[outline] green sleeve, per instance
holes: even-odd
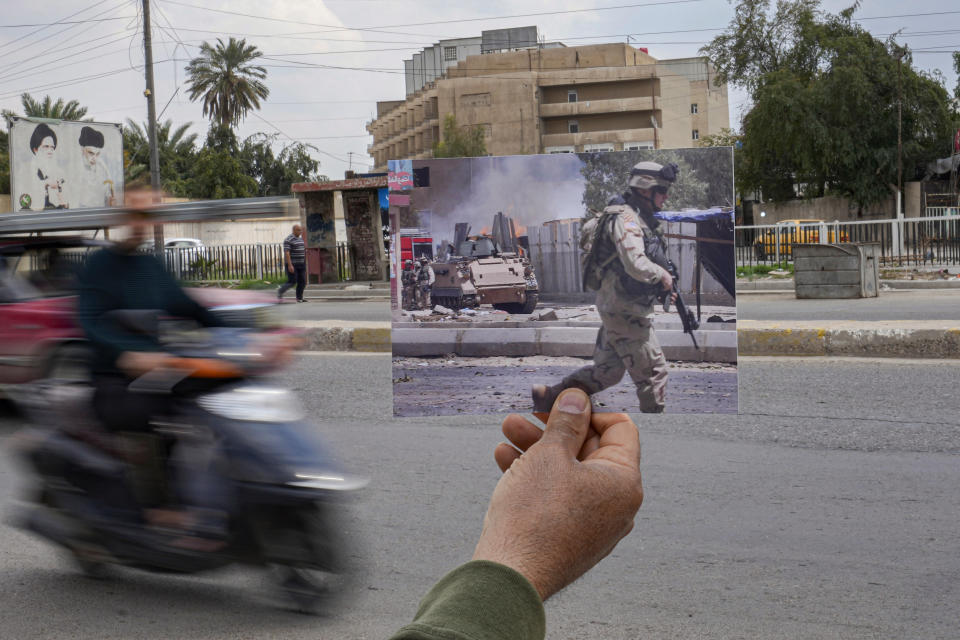
[[[522,575],[506,566],[487,561],[472,561],[457,568],[442,578],[422,600],[414,622],[402,628],[390,640],[542,640],[545,636],[545,618],[543,605],[537,592]]]

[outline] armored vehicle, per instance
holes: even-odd
[[[512,220],[499,213],[494,217],[493,234],[470,236],[468,223],[456,223],[455,241],[444,260],[432,264],[436,279],[432,289],[432,302],[457,310],[487,304],[509,313],[532,313],[538,302],[538,283],[534,272],[518,241]]]

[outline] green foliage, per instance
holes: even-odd
[[[477,157],[487,155],[484,130],[481,126],[465,127],[459,127],[453,114],[448,114],[444,120],[442,140],[435,143],[433,147],[433,158],[462,157]]]
[[[785,271],[789,274],[771,276],[773,277],[790,278],[794,271],[794,266],[792,262],[785,264],[760,264],[744,266],[738,266],[736,269],[736,277],[753,279],[754,276],[766,275],[773,271]]]
[[[177,197],[188,197],[187,180],[192,172],[195,155],[196,133],[187,133],[193,123],[186,123],[175,128],[171,119],[157,126],[157,141],[160,166],[161,186],[164,192]],[[149,184],[149,143],[145,122],[142,126],[128,118],[123,131],[125,181],[127,185]]]
[[[255,46],[246,44],[245,40],[231,37],[226,45],[219,37],[215,47],[206,42],[202,43],[200,55],[192,60],[186,68],[189,83],[188,90],[191,101],[202,99],[204,117],[208,115],[212,122],[225,126],[236,126],[251,109],[260,109],[260,100],[268,98],[269,91],[263,81],[267,75],[266,68],[251,63],[263,55]]]
[[[248,168],[248,173],[258,181],[258,196],[290,195],[292,183],[310,181],[320,178],[317,174],[320,164],[309,155],[308,150],[314,147],[300,143],[292,143],[281,150],[278,154],[274,154],[273,146],[278,136],[257,133],[244,140],[239,150],[239,157]]]
[[[77,100],[64,101],[61,97],[55,101],[48,95],[41,101],[34,100],[29,93],[22,93],[21,102],[25,116],[73,121],[81,121],[87,113],[88,109],[81,106]],[[8,117],[17,115],[14,111],[4,110],[3,116]]]
[[[769,201],[817,197],[830,194],[847,197],[862,208],[885,200],[897,183],[898,102],[902,95],[902,127],[904,180],[913,179],[914,167],[941,153],[952,126],[947,94],[938,75],[913,70],[910,52],[892,41],[880,42],[851,20],[857,4],[835,15],[820,12],[818,0],[780,0],[771,15],[770,0],[741,0],[729,28],[700,51],[707,54],[718,71],[718,82],[726,81],[749,89],[754,105],[744,118],[743,145],[737,165],[737,182],[742,191],[760,190]]]
[[[252,197],[257,194],[257,181],[246,172],[246,168],[240,160],[228,152],[207,147],[197,153],[192,175],[187,181],[187,189],[191,197],[206,199],[222,199]]]
[[[694,209],[705,209],[714,206],[733,206],[733,186],[731,149],[723,147],[706,149],[641,150],[619,153],[582,153],[578,155],[584,164],[580,171],[586,180],[583,202],[586,207],[599,211],[604,208],[611,197],[623,194],[626,190],[631,168],[638,162],[653,161],[664,165],[671,162],[676,163],[680,170],[679,177],[670,190],[664,209],[671,210]]]

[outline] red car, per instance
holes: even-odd
[[[84,335],[75,320],[75,275],[86,253],[107,245],[106,241],[64,236],[0,238],[0,385],[20,384],[46,377],[75,378],[83,376],[86,353]],[[187,289],[189,294],[216,313],[248,326],[265,326],[272,323],[270,311],[276,297],[260,293],[212,289]]]

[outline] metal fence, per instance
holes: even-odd
[[[842,242],[879,244],[879,262],[888,266],[960,265],[960,215],[929,215],[924,217],[898,220],[839,222],[824,222],[805,224],[785,224],[741,226],[736,228],[736,263],[738,267],[761,265],[786,265],[792,263],[793,245],[803,243],[831,243]],[[954,210],[958,208],[943,207],[935,209]]]
[[[170,273],[182,280],[221,280],[270,279],[284,278],[286,274],[282,244],[237,244],[197,248],[191,247],[165,249],[163,257],[164,263]]]

